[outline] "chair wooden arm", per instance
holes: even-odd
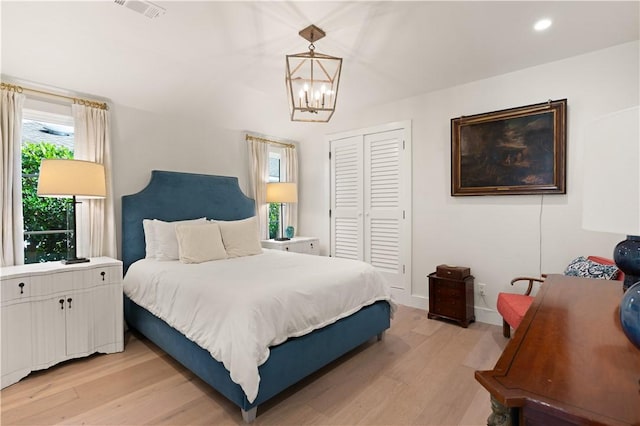
[[[529,296],[531,292],[533,287],[533,283],[536,282],[543,283],[546,276],[546,275],[543,274],[543,278],[527,277],[518,277],[511,280],[511,285],[519,281],[527,281],[529,282],[528,287],[525,293],[524,294]]]

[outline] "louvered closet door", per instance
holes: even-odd
[[[332,192],[331,201],[331,255],[335,257],[363,260],[363,140],[361,136],[331,141],[331,188]]]
[[[403,223],[403,201],[405,189],[402,184],[403,180],[402,156],[403,152],[403,130],[396,130],[379,133],[364,135],[364,260],[374,266],[385,275],[392,287],[404,288],[401,238]]]

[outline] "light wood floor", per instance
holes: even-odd
[[[426,311],[400,306],[385,339],[380,342],[371,341],[301,382],[259,408],[255,425],[409,425],[483,425],[490,412],[489,394],[473,379],[475,369],[492,369],[507,341],[501,336],[501,327],[475,322],[466,329],[439,320],[427,320]],[[96,355],[83,359],[70,361],[41,372],[34,373],[0,392],[2,425],[47,425],[51,424],[88,425],[206,425],[243,424],[239,409],[148,341],[133,333],[126,333],[126,351],[117,354]]]

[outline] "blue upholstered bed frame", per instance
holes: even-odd
[[[259,367],[260,387],[256,400],[250,404],[240,386],[231,381],[228,371],[205,350],[155,316],[125,297],[125,319],[128,325],[145,336],[207,383],[241,408],[243,419],[250,423],[257,415],[257,406],[279,393],[288,387],[375,336],[381,337],[390,324],[390,305],[386,302],[379,302],[364,308],[352,315],[307,335],[289,340],[282,344],[271,348],[269,359]],[[238,185],[238,178],[163,171],[152,171],[151,182],[139,193],[122,197],[122,254],[125,274],[131,264],[145,256],[145,244],[142,220],[152,218],[168,221],[191,219],[203,217],[222,220],[236,220],[250,217],[255,214],[254,201],[243,194]]]

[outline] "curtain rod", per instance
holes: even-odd
[[[252,136],[248,134],[246,136],[246,141],[252,140],[255,141],[269,144],[281,146],[295,149],[297,147],[293,144],[291,144],[280,142],[274,141],[260,137]]]
[[[3,89],[19,93],[23,93],[24,91],[36,93],[54,97],[62,98],[67,100],[71,100],[75,104],[83,105],[87,106],[101,109],[108,110],[108,107],[106,103],[92,100],[88,100],[64,95],[56,93],[24,87],[17,85],[9,84],[4,82],[0,82],[0,89]]]

